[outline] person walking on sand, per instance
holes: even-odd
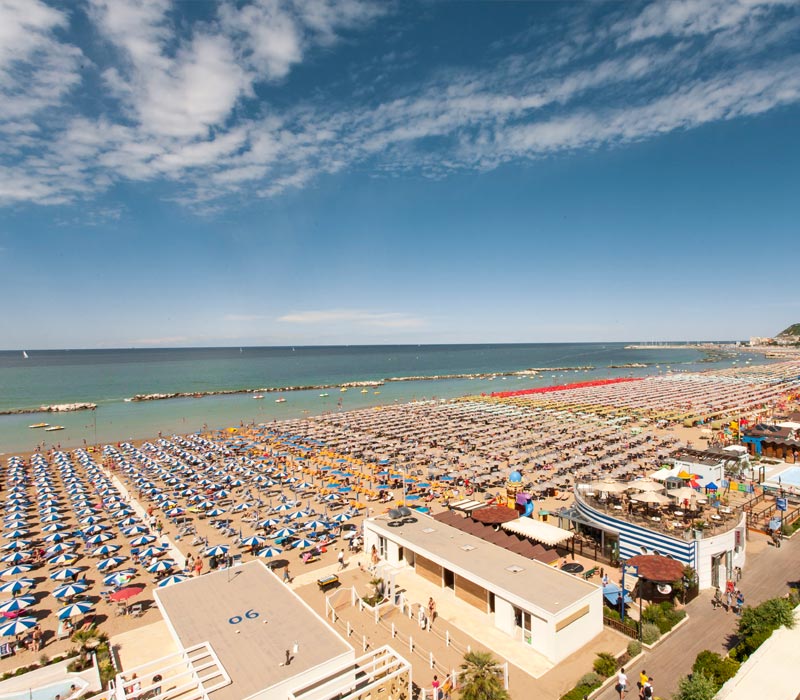
[[[339,549],[338,557],[337,557],[339,565],[339,569],[340,571],[345,569],[344,552],[343,548]]]
[[[617,675],[617,683],[615,687],[619,695],[620,700],[624,700],[628,682],[624,667],[621,667]]]
[[[290,583],[291,579],[290,580],[289,565],[287,564],[284,569],[283,577],[283,581],[286,583]]]
[[[433,598],[429,596],[428,606],[427,604],[428,612],[428,629],[430,630],[436,616],[436,604]]]

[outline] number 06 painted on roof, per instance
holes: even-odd
[[[233,616],[228,620],[229,624],[235,625],[241,623],[244,618],[249,619],[254,619],[259,617],[259,613],[251,609],[244,613],[244,617],[237,615]]]

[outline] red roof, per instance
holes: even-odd
[[[680,579],[683,574],[684,565],[679,561],[662,556],[653,554],[654,555],[639,555],[629,559],[625,564],[639,567],[639,577],[652,581],[670,583]]]
[[[519,514],[515,510],[504,506],[492,505],[474,510],[470,514],[473,519],[482,523],[491,524],[501,524],[518,518]]]

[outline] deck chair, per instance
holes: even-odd
[[[0,659],[6,658],[14,655],[14,651],[12,646],[8,643],[0,644]]]

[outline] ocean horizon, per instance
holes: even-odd
[[[90,442],[152,437],[161,432],[192,432],[207,427],[219,428],[244,422],[262,422],[427,398],[444,398],[619,376],[644,376],[669,371],[694,371],[732,365],[731,353],[693,348],[661,349],[656,345],[646,349],[624,349],[629,343],[588,343],[258,346],[169,348],[41,350],[0,351],[0,412],[29,410],[50,404],[95,403],[97,410],[62,413],[33,412],[0,416],[0,443],[3,452],[32,449],[41,441],[69,446]],[[130,401],[139,394],[189,394],[186,398],[146,401]],[[27,428],[39,422],[65,426],[63,431],[48,433]],[[512,374],[535,368],[559,369],[530,376]],[[341,392],[341,384],[372,383],[381,385],[365,389],[354,385]],[[740,349],[751,362],[764,362],[764,358]],[[266,390],[263,400],[254,400],[250,391]],[[278,393],[288,387],[315,387]],[[445,376],[441,379],[408,379]]]

